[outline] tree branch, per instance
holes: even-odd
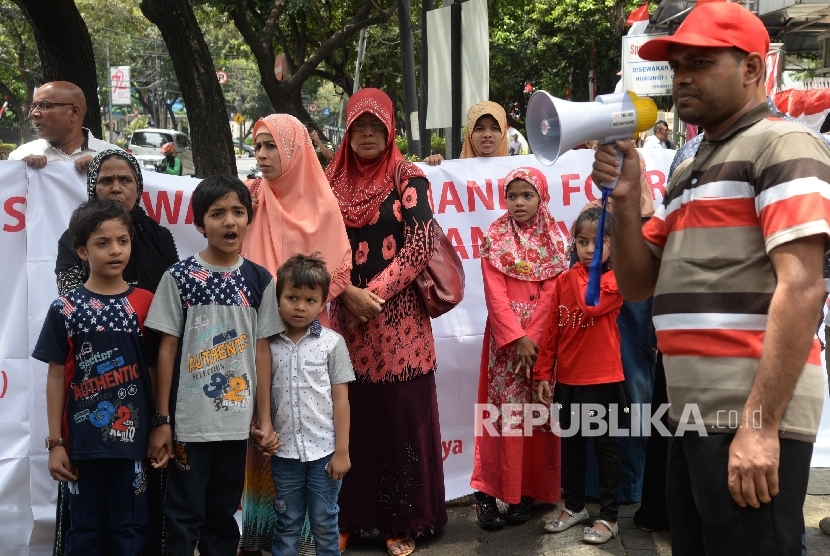
[[[388,22],[396,10],[394,5],[385,12],[381,12],[372,17],[366,17],[373,7],[373,3],[365,2],[362,8],[351,22],[340,29],[331,37],[322,43],[292,76],[289,85],[294,88],[298,87],[313,73],[317,66],[331,54],[337,46],[341,45],[344,41],[362,29],[373,25]]]

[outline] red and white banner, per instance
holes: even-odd
[[[46,365],[29,358],[50,302],[57,296],[54,269],[58,238],[66,228],[71,210],[85,198],[85,181],[70,163],[51,162],[42,170],[27,170],[22,162],[0,162],[0,183],[4,183],[0,227],[0,252],[5,268],[0,277],[0,484],[0,555],[50,554],[54,532],[56,485],[47,473],[45,389]],[[597,195],[590,179],[593,150],[567,152],[552,167],[540,166],[533,156],[445,161],[440,167],[423,167],[432,185],[432,200],[436,217],[460,254],[467,274],[466,298],[460,306],[433,322],[438,358],[437,383],[441,424],[446,493],[449,500],[472,492],[469,483],[474,451],[473,425],[482,338],[486,314],[478,256],[480,238],[490,223],[504,212],[502,177],[521,164],[540,168],[548,178],[551,211],[566,232],[582,207]],[[202,249],[205,241],[192,224],[190,196],[198,180],[146,173],[142,202],[148,213],[172,231],[182,258]],[[661,200],[673,151],[646,149],[641,151],[648,167],[647,176],[656,201]],[[813,459],[813,465],[830,465],[830,420],[824,419]]]
[[[773,99],[778,110],[806,124],[817,132],[819,132],[830,110],[830,89],[788,89],[774,95]]]

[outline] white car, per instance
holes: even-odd
[[[190,140],[186,134],[175,130],[151,128],[134,131],[125,149],[134,156],[145,171],[155,171],[155,167],[165,158],[160,151],[161,146],[169,142],[173,142],[177,151],[177,155],[182,162],[182,175],[193,175],[195,171]]]

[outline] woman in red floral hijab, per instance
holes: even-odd
[[[519,168],[510,172],[504,179],[508,212],[497,219],[486,231],[481,252],[481,262],[488,313],[481,359],[478,404],[491,404],[501,411],[506,404],[535,404],[531,373],[550,311],[553,287],[557,276],[567,268],[566,239],[548,208],[549,195],[545,176],[535,168]],[[485,529],[498,529],[506,522],[523,522],[529,519],[532,498],[551,504],[560,499],[560,446],[558,437],[551,431],[549,422],[532,428],[532,435],[509,436],[501,434],[504,416],[493,424],[500,434],[491,436],[485,427],[477,438],[471,485],[475,490],[478,524]],[[496,497],[510,504],[503,516],[496,504]],[[517,415],[521,423],[521,409]],[[515,426],[523,431],[523,424]]]
[[[395,145],[394,110],[388,95],[377,89],[363,89],[351,97],[346,111],[347,138],[325,171],[341,209],[353,255],[350,285],[331,306],[331,326],[345,337],[357,379],[348,386],[351,411],[350,443],[351,471],[344,477],[338,503],[340,507],[341,550],[354,535],[377,530],[386,539],[387,549],[392,556],[402,556],[414,551],[416,536],[442,528],[446,523],[443,468],[435,378],[436,362],[431,322],[413,281],[423,271],[432,255],[432,212],[429,200],[429,183],[419,168],[405,160]],[[400,191],[393,181],[397,164],[402,164]]]

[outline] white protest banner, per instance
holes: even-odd
[[[56,296],[54,265],[58,239],[67,226],[70,213],[86,196],[84,179],[70,163],[51,162],[42,170],[27,170],[23,162],[1,162],[0,181],[4,186],[0,230],[0,249],[7,271],[0,274],[0,389],[0,511],[0,555],[50,554],[54,532],[56,484],[49,476],[43,439],[46,435],[45,387],[46,365],[29,358],[49,304]],[[471,493],[469,483],[474,451],[474,407],[477,397],[482,338],[486,316],[479,259],[479,243],[488,225],[504,212],[503,177],[514,168],[524,165],[540,168],[548,179],[551,212],[566,232],[581,208],[598,194],[590,180],[594,151],[568,151],[552,166],[540,166],[533,156],[450,160],[437,167],[422,166],[431,182],[434,214],[462,257],[467,278],[466,297],[458,307],[433,322],[438,361],[437,382],[447,500]],[[181,257],[188,256],[203,248],[206,240],[193,227],[190,197],[199,180],[152,173],[144,175],[145,187],[142,202],[149,215],[172,231]],[[647,166],[647,178],[657,203],[662,199],[668,168],[675,152],[659,149],[641,150]],[[830,460],[830,410],[826,404],[812,465],[827,465]]]
[[[647,61],[639,57],[639,48],[646,42],[660,35],[641,35],[629,36],[622,36],[622,60],[623,90],[631,91],[638,95],[667,95],[672,93],[672,72],[667,61]]]

